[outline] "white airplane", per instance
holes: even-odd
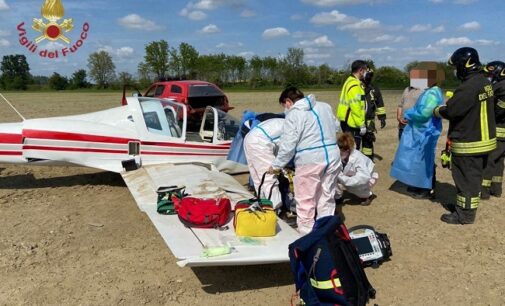
[[[199,131],[187,131],[187,106],[171,100],[139,97],[129,97],[126,105],[106,110],[80,115],[27,120],[0,94],[3,99],[22,117],[22,122],[0,124],[0,163],[9,163],[35,165],[73,165],[91,167],[121,173],[140,210],[146,213],[178,261],[179,266],[202,266],[245,265],[275,263],[288,261],[288,245],[299,237],[298,233],[283,221],[279,219],[277,235],[271,238],[236,237],[231,219],[226,230],[186,228],[175,215],[161,215],[156,212],[157,190],[160,186],[185,185],[187,193],[197,197],[210,198],[226,195],[234,205],[237,201],[253,197],[248,191],[227,173],[247,172],[248,167],[226,160],[232,139],[237,131],[239,122],[226,113],[209,106],[205,110]],[[204,250],[224,247],[232,253],[206,258]],[[177,120],[182,114],[182,122]]]

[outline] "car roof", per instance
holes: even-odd
[[[176,84],[181,85],[215,85],[213,84],[205,81],[195,80],[178,80],[174,81],[167,81],[157,82],[153,84],[166,85]]]

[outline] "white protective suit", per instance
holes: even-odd
[[[283,129],[284,119],[276,118],[263,121],[249,131],[244,140],[244,149],[248,164],[250,174],[255,186],[255,190],[258,190],[263,174],[268,170],[275,158],[276,147],[279,141]],[[271,190],[271,200],[275,208],[279,208],[282,204],[281,192],[279,191],[277,178],[272,174],[267,174],[261,191],[260,198],[268,198]]]
[[[365,199],[372,195],[371,188],[375,185],[378,178],[378,173],[374,171],[374,165],[373,161],[358,150],[353,149],[346,164],[344,160],[344,166],[343,171],[339,174],[337,179],[339,184],[340,184],[349,192],[360,198]]]
[[[337,186],[337,176],[341,169],[340,154],[336,142],[336,134],[337,128],[333,110],[326,102],[316,102],[313,94],[299,100],[287,111],[282,134],[279,143],[279,151],[275,160],[272,164],[272,169],[281,169],[295,156],[295,169],[294,183],[298,231],[304,235],[311,231],[316,218],[333,215],[335,211],[335,196],[340,197],[341,193]]]

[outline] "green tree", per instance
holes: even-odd
[[[171,47],[173,48],[169,48],[169,65],[168,63],[169,68],[172,72],[173,77],[179,79],[183,76],[182,69],[181,57],[178,50],[178,49]]]
[[[114,80],[115,76],[115,65],[112,60],[112,58],[108,52],[101,50],[103,51],[95,52],[89,55],[88,60],[88,67],[90,71],[90,76],[96,83],[99,88],[105,88],[109,87]]]
[[[195,48],[189,44],[183,42],[179,46],[179,52],[181,67],[181,72],[183,77],[193,78],[196,73],[197,65],[199,54]]]
[[[68,84],[68,80],[66,77],[62,76],[58,73],[54,72],[49,79],[48,82],[49,87],[54,90],[64,90],[67,88]]]
[[[283,61],[283,72],[286,86],[303,86],[309,74],[306,66],[304,63],[304,50],[300,48],[289,48],[286,56]]]
[[[127,72],[120,72],[118,75],[118,83],[121,87],[126,86],[131,86],[136,84],[133,75]]]
[[[69,82],[69,87],[73,89],[77,89],[86,88],[90,87],[91,84],[87,81],[87,74],[86,70],[82,69],[79,69],[73,73],[71,78]]]
[[[0,71],[2,72],[2,76],[0,78],[0,87],[4,89],[22,90],[26,90],[27,86],[30,81],[31,77],[29,72],[30,68],[25,56],[17,54],[15,55],[5,55],[0,65]]]
[[[409,76],[403,71],[395,67],[387,66],[383,66],[375,70],[374,78],[375,82],[381,88],[403,88],[409,85]]]
[[[167,73],[169,69],[169,49],[168,44],[164,39],[159,41],[154,41],[145,46],[145,51],[144,62],[147,64],[151,71],[155,73],[157,78],[161,79],[165,78]]]
[[[147,64],[143,62],[139,63],[137,68],[138,80],[140,88],[144,88],[144,89],[150,86],[155,78],[152,72]]]

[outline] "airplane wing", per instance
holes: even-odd
[[[278,220],[278,231],[277,236],[266,238],[237,237],[234,232],[233,219],[227,224],[228,230],[186,228],[175,215],[162,215],[157,213],[156,208],[157,195],[156,191],[160,186],[185,185],[187,193],[197,197],[218,197],[226,194],[230,199],[233,205],[238,201],[251,198],[251,194],[230,175],[217,171],[211,170],[203,165],[190,164],[180,165],[158,165],[146,166],[134,171],[122,173],[123,178],[136,201],[140,210],[146,213],[174,255],[178,260],[177,264],[182,267],[187,266],[206,266],[249,265],[285,262],[289,261],[288,252],[288,245],[300,237],[298,233],[282,220]],[[232,248],[232,252],[226,255],[211,257],[203,257],[203,247],[216,247],[227,246]]]

